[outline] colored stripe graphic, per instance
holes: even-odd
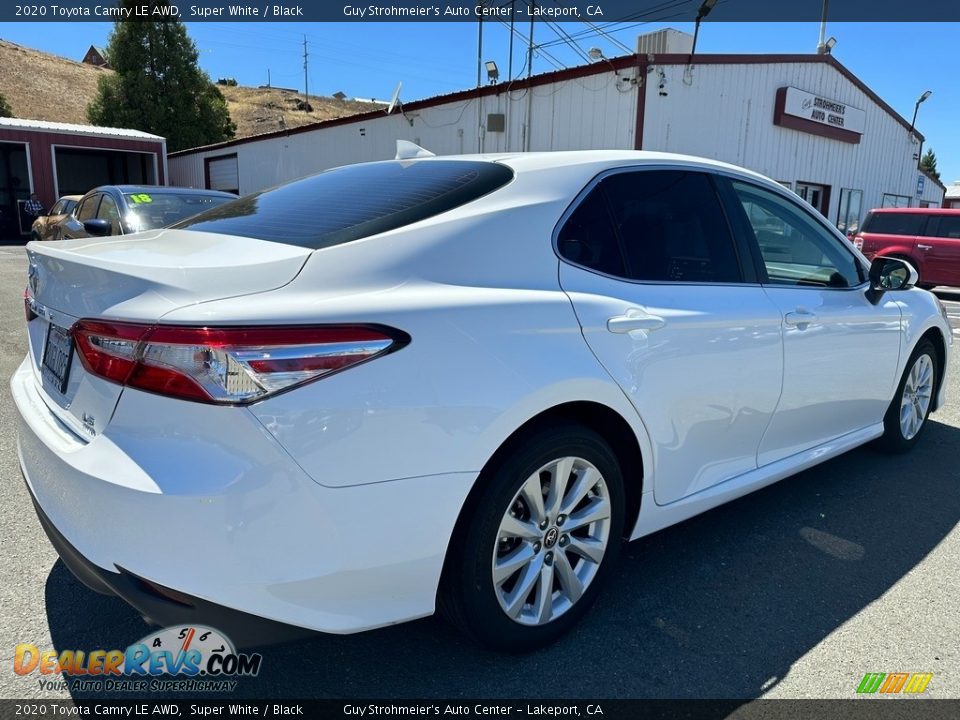
[[[858,693],[876,693],[887,674],[885,673],[866,673],[856,691]]]
[[[898,673],[866,673],[857,687],[856,692],[860,694],[871,694],[879,692],[885,694],[897,694],[902,692],[906,694],[916,694],[923,693],[932,679],[933,673],[911,673],[902,672]]]
[[[904,673],[893,673],[889,674],[880,689],[880,693],[892,694],[893,693],[899,693],[909,677],[909,673]]]
[[[933,673],[914,673],[902,692],[907,693],[923,693],[933,676]]]

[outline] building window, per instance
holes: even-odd
[[[796,184],[796,193],[807,202],[822,215],[826,217],[829,209],[830,190],[829,186],[811,183],[798,182]]]
[[[896,195],[897,194],[884,193],[881,207],[886,208],[905,208],[910,206],[910,199],[908,196]]]
[[[840,194],[839,206],[836,225],[838,229],[849,237],[856,234],[859,230],[860,219],[861,215],[863,191],[858,189],[842,188]]]
[[[779,184],[789,190],[793,190],[792,182],[788,181],[777,181],[778,183]]]

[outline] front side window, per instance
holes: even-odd
[[[708,283],[734,283],[742,280],[736,249],[718,198],[709,177],[704,173],[679,170],[641,170],[615,173],[602,179],[565,223],[558,236],[558,247],[562,257],[597,270],[637,281]]]
[[[120,217],[117,205],[113,198],[108,195],[104,195],[97,213],[98,218],[110,221],[112,234],[121,234],[119,222]]]
[[[101,194],[95,194],[81,201],[80,205],[77,212],[77,219],[81,222],[95,217]]]
[[[853,254],[840,241],[814,220],[807,210],[779,195],[750,184],[732,182],[754,234],[771,284],[801,286],[845,288],[857,286],[865,279],[863,270]]]

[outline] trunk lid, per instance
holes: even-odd
[[[79,318],[156,322],[172,310],[199,303],[272,290],[291,282],[311,254],[311,249],[250,238],[179,230],[159,230],[123,237],[86,239],[28,244],[28,288],[35,317],[27,323],[30,351],[35,377],[45,402],[60,420],[79,436],[89,439],[99,434],[109,421],[123,387],[85,372],[67,332]]]

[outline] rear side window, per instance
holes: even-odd
[[[599,185],[580,203],[564,224],[558,236],[558,249],[562,257],[570,261],[599,272],[620,277],[626,276],[623,254],[603,190]]]
[[[960,215],[941,215],[939,216],[931,216],[926,230],[925,235],[929,237],[934,237],[954,239],[960,239]]]
[[[572,261],[600,271],[638,281],[707,282],[740,282],[741,274],[733,239],[713,186],[705,174],[696,172],[648,170],[613,174],[603,179],[570,217],[558,237],[558,246],[562,255]],[[582,237],[577,247],[569,242],[575,232]],[[603,204],[607,211],[605,219],[602,210]]]
[[[922,231],[926,217],[920,214],[906,213],[870,213],[865,221],[862,232],[867,233],[898,235],[919,235]]]
[[[461,206],[505,185],[514,177],[511,169],[491,162],[448,160],[419,160],[361,164],[334,169],[294,182],[247,196],[172,226],[206,232],[239,235],[315,249],[329,247],[408,225]]]

